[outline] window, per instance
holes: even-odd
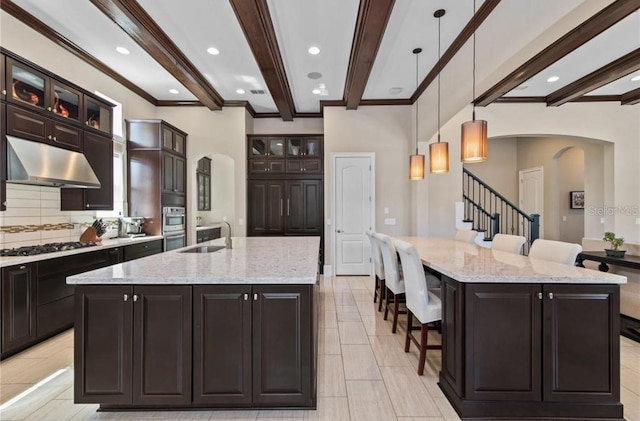
[[[126,147],[123,132],[123,115],[122,104],[103,94],[97,91],[93,91],[96,95],[114,104],[113,113],[113,134],[114,138],[113,167],[113,192],[114,194],[113,211],[97,211],[95,216],[108,218],[125,215],[126,201],[125,173],[126,171]]]

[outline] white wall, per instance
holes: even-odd
[[[292,121],[284,121],[279,118],[255,118],[253,120],[252,131],[248,131],[247,134],[319,134],[323,133],[324,127],[324,123],[322,118],[297,118]]]
[[[325,107],[324,112],[325,188],[325,220],[331,218],[332,192],[331,154],[337,152],[374,152],[376,172],[375,177],[375,196],[376,230],[383,233],[397,236],[408,235],[411,230],[411,182],[408,178],[408,160],[413,148],[411,117],[412,106],[370,106],[359,107],[357,111],[347,110],[343,107]],[[325,225],[325,264],[330,266],[332,257],[331,230],[334,227]],[[384,225],[384,218],[396,218],[397,225]],[[385,207],[389,208],[389,214],[385,215],[383,211]]]
[[[479,163],[467,164],[463,164],[465,168],[490,186],[514,204],[518,203],[518,183],[517,152],[518,148],[517,139],[513,138],[500,138],[496,139],[489,139],[489,152],[491,160]]]
[[[559,210],[558,217],[556,222],[559,227],[557,240],[581,244],[584,236],[584,209],[572,209],[570,199],[571,192],[585,190],[584,183],[585,153],[583,149],[576,147],[570,147],[561,152],[559,157],[555,158],[558,192],[556,202]]]

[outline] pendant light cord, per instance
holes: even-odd
[[[473,18],[472,16],[473,23],[473,63],[472,67],[473,71],[472,80],[472,96],[473,94],[472,101],[472,120],[475,121],[475,90],[476,68],[476,32],[477,28],[476,13],[476,0],[473,0]]]
[[[416,155],[418,155],[418,135],[419,137],[418,130],[418,115],[419,99],[420,98],[416,99],[416,113],[415,111],[416,119],[416,136],[415,134],[416,140]],[[415,54],[416,56],[416,71],[415,75],[416,83],[416,91],[417,93],[418,85],[418,56],[419,52]]]
[[[440,68],[438,74],[438,101],[437,99],[438,111],[437,113],[438,117],[438,138],[437,140],[440,144],[440,96],[441,84],[440,80],[441,76],[442,68]],[[441,51],[441,27],[440,29],[441,21],[441,17],[438,17],[438,62],[440,62],[441,56],[440,57]]]

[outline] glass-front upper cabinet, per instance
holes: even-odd
[[[322,155],[321,144],[320,139],[316,138],[287,138],[287,156],[313,156],[318,157]]]
[[[284,157],[285,153],[285,140],[282,138],[268,138],[251,138],[250,143],[249,157],[263,157],[267,156],[272,157]]]
[[[112,106],[87,96],[84,101],[85,115],[85,124],[87,126],[105,133],[110,134],[112,133]]]
[[[163,139],[162,137],[163,144],[163,148],[172,151],[181,155],[186,155],[186,136],[183,134],[163,124]]]
[[[6,58],[5,55],[0,53],[0,84],[1,98],[6,100],[7,96],[6,82],[5,71],[5,63]]]
[[[45,102],[47,90],[47,77],[44,75],[22,64],[15,61],[11,58],[7,57],[6,62],[7,84],[8,91],[7,100],[13,102],[39,108],[44,110],[46,106]]]
[[[78,91],[59,82],[53,82],[52,85],[53,105],[47,108],[57,115],[62,117],[80,121],[81,102],[82,94]]]

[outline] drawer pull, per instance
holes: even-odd
[[[542,293],[540,292],[537,293],[538,299],[540,299],[541,301],[542,297]]]
[[[553,294],[554,293],[550,292],[548,294],[549,299],[553,299]]]
[[[253,297],[254,301],[257,301],[258,297],[258,294],[256,293],[254,293]]]
[[[26,266],[20,266],[19,269],[22,270],[26,269]]]
[[[139,296],[136,294],[133,295],[133,300],[134,302],[138,301]]]
[[[128,294],[124,294],[123,298],[125,302],[128,301],[129,297],[129,296]]]
[[[246,292],[244,295],[244,300],[247,301],[248,299],[248,295]]]

